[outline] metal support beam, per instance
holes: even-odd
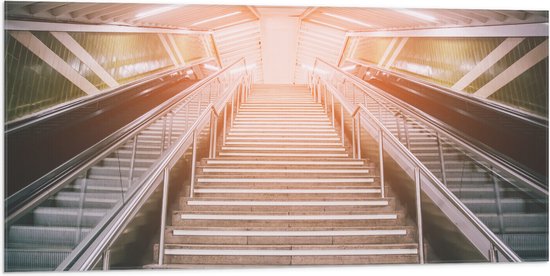
[[[451,87],[456,90],[462,90],[475,80],[482,74],[485,72],[524,40],[524,38],[507,38],[498,46],[465,75]]]
[[[390,42],[390,43],[387,47],[380,60],[379,61],[378,66],[382,67],[384,64],[384,63],[391,52],[391,51],[394,47],[398,39],[399,38],[394,37]]]
[[[69,34],[65,32],[51,32],[51,34],[79,59],[85,64],[104,82],[110,87],[116,87],[120,85],[99,63],[73,38]]]
[[[44,44],[30,32],[26,31],[12,31],[8,33],[41,59],[83,91],[88,94],[96,94],[100,92],[95,86],[82,76]]]
[[[513,80],[525,72],[533,66],[548,56],[548,39],[526,54],[505,70],[489,82],[474,93],[474,95],[483,98],[487,98]]]
[[[386,69],[389,69],[391,65],[392,65],[399,54],[405,45],[408,40],[408,37],[403,37],[400,42],[397,46],[392,55],[388,61],[385,66]]]
[[[185,61],[180,51],[174,38],[172,34],[166,34],[166,35],[168,38],[169,43],[171,44],[172,48],[176,55],[181,65],[185,65],[186,62]]]
[[[162,33],[159,33],[158,36],[161,42],[165,49],[174,65],[178,66],[179,64],[170,47],[168,42]]]
[[[414,30],[392,31],[362,32],[348,32],[346,36],[363,37],[523,37],[544,36],[548,36],[548,23],[532,23],[530,24],[498,25],[494,26],[481,26],[469,27],[447,28],[420,29]]]

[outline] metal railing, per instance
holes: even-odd
[[[9,228],[48,200],[65,196],[59,193],[79,187],[79,191],[76,215],[71,223],[77,228],[75,240],[76,246],[65,260],[58,266],[56,270],[68,270],[80,263],[80,268],[89,269],[88,262],[82,261],[82,257],[93,259],[96,255],[89,253],[88,250],[96,250],[113,238],[113,229],[119,231],[122,224],[127,223],[136,204],[148,198],[151,186],[158,177],[158,172],[174,165],[182,153],[182,145],[198,125],[204,119],[205,113],[211,112],[212,108],[217,108],[218,98],[224,98],[226,90],[239,85],[246,77],[246,71],[235,71],[246,66],[244,59],[240,59],[227,67],[188,88],[181,93],[135,120],[130,124],[117,131],[86,151],[99,152],[84,161],[76,168],[61,175],[56,183],[10,214],[6,219],[6,228],[9,232]],[[95,193],[89,192],[90,186],[89,182],[108,180],[119,183],[118,187],[109,187],[112,191],[100,200],[111,200],[115,202],[113,206],[105,207],[101,217],[98,222],[92,225],[85,220],[87,203]],[[115,169],[114,175],[107,176],[106,180],[89,178],[97,169],[106,169],[100,165],[109,161]],[[161,151],[147,152],[149,146]],[[160,137],[150,135],[157,135],[160,128]],[[143,161],[149,158],[149,162]]]
[[[111,220],[102,227],[95,230],[97,236],[83,252],[73,258],[73,264],[65,266],[65,269],[82,271],[91,269],[103,257],[103,269],[109,269],[110,246],[116,241],[129,223],[155,190],[162,184],[162,199],[159,247],[159,263],[162,264],[164,256],[164,229],[166,225],[170,173],[172,169],[190,147],[192,148],[192,166],[191,179],[194,179],[197,150],[197,141],[199,135],[210,121],[210,131],[211,139],[209,156],[215,156],[215,149],[216,141],[212,139],[216,134],[217,119],[223,110],[224,127],[227,119],[227,104],[230,97],[232,101],[232,111],[229,120],[233,120],[233,108],[243,101],[250,90],[250,77],[246,70],[241,70],[246,67],[245,60],[241,59],[217,73],[215,79],[211,79],[209,83],[218,83],[211,86],[205,85],[196,88],[199,95],[208,92],[216,91],[208,102],[202,102],[208,104],[203,108],[197,109],[197,116],[193,118],[193,123],[180,134],[177,140],[168,144],[162,155],[152,168],[140,179],[139,188],[129,195],[127,203],[119,208],[119,210]],[[189,105],[184,104],[175,110],[178,111],[184,110],[189,115]],[[169,125],[167,134],[169,138],[172,124]],[[191,184],[191,196],[194,188]]]
[[[195,66],[214,61],[211,57],[206,59],[202,59],[187,65],[159,73],[103,92],[102,93],[81,98],[69,103],[41,112],[30,118],[19,120],[16,125],[7,128],[5,132],[6,137],[19,131],[34,127],[38,124],[44,123],[44,121],[50,120],[89,105],[94,105],[132,90],[147,83],[160,80],[160,84],[157,84],[145,90],[146,91],[159,88],[163,86],[162,81],[176,75],[184,73],[190,68]],[[9,216],[15,210],[19,209],[23,206],[38,194],[48,189],[52,185],[59,182],[67,173],[78,167],[83,163],[94,156],[98,149],[104,148],[113,141],[119,141],[123,136],[122,134],[133,129],[135,124],[123,127],[124,131],[118,131],[113,133],[90,148],[80,153],[31,183],[12,195],[6,200],[5,207]],[[149,117],[156,112],[152,111],[137,119],[133,123]],[[186,96],[184,92],[179,98]]]
[[[343,135],[345,123],[343,109],[350,115],[351,123],[352,149],[356,158],[361,158],[360,138],[360,129],[367,130],[378,143],[378,150],[381,176],[384,176],[383,159],[383,151],[392,151],[400,156],[408,166],[407,174],[415,181],[415,190],[417,221],[419,238],[422,237],[422,215],[420,195],[425,185],[430,183],[436,187],[439,192],[445,196],[461,215],[473,225],[478,233],[484,236],[489,244],[490,250],[481,253],[492,261],[497,261],[499,254],[509,261],[522,261],[519,257],[507,246],[473,213],[447,188],[446,182],[448,178],[445,174],[445,161],[443,151],[443,143],[459,149],[466,156],[480,157],[472,160],[492,169],[494,175],[498,177],[503,181],[508,180],[501,175],[509,177],[505,166],[485,156],[459,139],[442,130],[426,126],[425,121],[383,97],[345,72],[321,60],[317,59],[308,81],[316,98],[328,107],[330,103],[333,120],[335,116],[334,107],[334,97],[341,104],[341,130]],[[417,129],[419,127],[424,130],[432,130],[427,134],[433,136],[437,141],[442,179],[437,177],[410,151],[409,133],[412,128]],[[532,187],[543,201],[548,191],[537,189],[536,186],[517,177],[517,181],[522,183],[521,187]],[[391,131],[385,126],[391,122],[397,125],[397,130]],[[405,138],[402,134],[398,118],[401,118],[404,126]],[[373,108],[377,113],[376,117],[372,112]],[[421,255],[420,259],[421,263],[425,256]],[[423,244],[420,238],[419,247]],[[383,177],[380,184],[383,185]],[[394,116],[383,116],[388,114]],[[419,248],[419,252],[424,249]]]

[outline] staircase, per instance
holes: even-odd
[[[450,191],[462,201],[480,220],[525,261],[548,261],[548,215],[547,202],[542,202],[535,200],[519,189],[493,176],[491,172],[481,166],[451,142],[441,137],[447,185]],[[367,105],[388,129],[407,146],[406,132],[408,135],[408,144],[411,151],[433,174],[443,181],[443,177],[437,138],[433,132],[416,123],[409,121],[405,130],[403,118],[395,114],[400,114],[400,110],[391,106],[379,109],[379,105],[371,101]]]
[[[306,86],[255,85],[250,96],[238,111],[224,143],[220,141],[216,158],[202,160],[197,164],[194,197],[181,197],[177,209],[172,211],[171,224],[165,228],[164,267],[184,267],[194,265],[280,265],[410,263],[419,263],[416,225],[408,219],[393,197],[381,197],[380,184],[374,166],[366,160],[352,159],[348,148],[343,145],[341,138],[320,104],[315,102]],[[386,195],[393,195],[386,186]],[[154,255],[158,258],[158,244]]]
[[[174,142],[196,120],[197,116],[184,116],[182,111],[169,119],[165,116],[157,120],[139,133],[136,145],[136,151],[132,177],[130,182],[130,172],[134,141],[131,139],[94,165],[81,175],[33,209],[28,211],[7,229],[5,253],[5,271],[41,271],[54,270],[109,212],[117,203],[125,199],[128,189],[137,183],[142,175],[149,169],[160,156],[164,149],[168,147],[168,136],[162,143],[163,128],[173,121],[172,135],[170,139]],[[199,103],[190,101],[187,105],[193,114],[198,114]],[[208,100],[203,100],[200,104],[201,108],[205,108],[208,104]],[[185,103],[180,103],[174,108],[180,108]]]

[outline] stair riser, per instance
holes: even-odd
[[[215,265],[313,265],[317,264],[330,265],[341,265],[346,264],[350,265],[367,263],[372,264],[417,263],[419,258],[415,255],[401,255],[379,256],[204,256],[200,255],[174,256],[166,255],[165,259],[168,263],[179,264],[192,264]]]
[[[165,235],[167,243],[189,244],[236,245],[341,245],[364,244],[379,244],[388,243],[392,244],[401,243],[413,243],[415,238],[411,235],[395,236],[324,236],[298,237],[276,237],[254,236],[235,237],[227,236],[173,236],[171,232],[167,231]]]
[[[259,221],[243,220],[182,220],[177,216],[175,216],[172,224],[181,226],[204,227],[317,227],[321,226],[326,227],[356,227],[360,226],[364,227],[367,226],[371,227],[376,226],[385,226],[402,225],[404,221],[400,218],[391,220],[375,220],[377,219],[369,220],[313,220],[309,221],[299,220],[292,221],[270,220]]]

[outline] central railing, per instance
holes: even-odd
[[[70,270],[89,270],[95,267],[98,261],[103,260],[103,269],[109,269],[110,247],[114,244],[140,208],[144,205],[154,191],[162,184],[162,193],[160,235],[159,263],[162,264],[164,255],[164,229],[166,225],[170,172],[187,151],[192,147],[192,163],[191,180],[193,181],[195,173],[195,164],[197,157],[197,142],[199,135],[209,123],[210,127],[210,155],[215,155],[215,143],[217,121],[222,110],[224,115],[224,129],[229,99],[232,99],[231,121],[233,117],[233,106],[237,106],[243,100],[250,89],[251,79],[246,69],[245,59],[241,59],[220,71],[209,81],[202,86],[197,88],[197,95],[208,95],[207,100],[201,100],[203,96],[198,96],[193,100],[199,107],[195,110],[191,104],[193,99],[173,110],[165,114],[166,118],[163,125],[163,135],[162,143],[164,151],[161,157],[140,181],[139,188],[131,194],[125,205],[121,207],[115,216],[102,229],[98,229],[98,235],[88,247],[86,251],[82,252],[70,267]],[[175,141],[171,140],[174,113],[183,112],[188,116],[195,114],[192,118],[192,124],[188,125],[190,121],[186,120],[184,133],[179,133]]]
[[[440,129],[430,128],[425,121],[369,89],[364,84],[338,68],[321,60],[317,59],[314,67],[309,76],[309,85],[316,100],[324,105],[327,112],[331,113],[333,126],[338,116],[343,140],[345,136],[346,120],[351,121],[348,131],[351,135],[351,146],[354,158],[361,158],[361,131],[366,131],[378,145],[377,152],[379,165],[381,190],[384,191],[384,152],[391,156],[415,183],[416,219],[417,224],[420,262],[424,263],[421,194],[429,188],[431,193],[435,193],[449,202],[452,207],[446,214],[451,214],[456,219],[466,222],[468,226],[463,232],[474,245],[486,259],[493,262],[502,261],[521,262],[520,258],[504,243],[471,211],[447,187],[447,177],[445,173],[445,161],[442,147],[444,143],[459,149],[466,156],[500,180],[510,183],[522,191],[526,191],[542,202],[547,201],[548,193],[538,185],[508,169],[503,165],[471,147],[466,143]],[[423,164],[410,150],[409,132],[411,127],[424,129],[428,135],[433,136],[437,141],[441,171],[442,176],[438,177]],[[397,131],[390,131],[386,126],[390,120],[397,120]],[[394,118],[385,118],[384,114],[393,114]],[[499,204],[498,186],[496,190],[497,204]],[[340,106],[340,111],[335,111],[335,104]],[[502,212],[499,218],[502,222]]]

